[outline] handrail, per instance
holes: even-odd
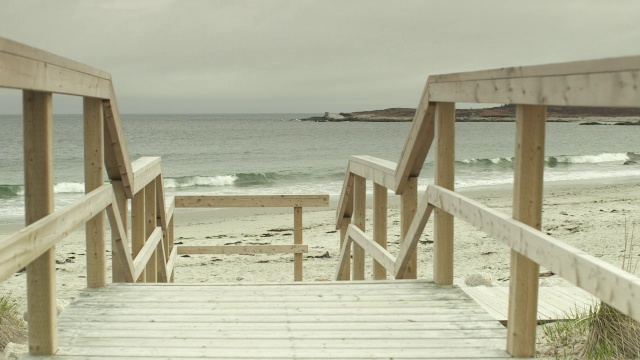
[[[395,261],[395,278],[403,278],[410,255],[415,256],[417,241],[433,209],[437,208],[434,242],[434,281],[439,284],[450,284],[453,280],[453,216],[463,219],[491,235],[497,236],[512,248],[511,285],[507,351],[514,356],[532,356],[535,348],[535,336],[538,271],[540,263],[635,319],[640,321],[640,306],[632,300],[640,298],[640,282],[638,278],[618,268],[577,250],[532,228],[539,226],[542,206],[542,175],[544,164],[544,124],[546,120],[546,106],[640,107],[640,56],[500,69],[428,76],[409,135],[393,175],[387,170],[385,181],[375,180],[375,164],[358,163],[350,157],[337,211],[336,228],[341,230],[341,261],[336,272],[340,279],[348,279],[350,244],[354,242],[359,246],[374,246],[375,241],[365,235],[359,236],[349,222],[357,215],[358,227],[362,228],[364,179],[374,181],[374,190],[381,184],[402,196],[403,231],[400,252]],[[455,102],[517,104],[516,118],[517,140],[513,218],[497,213],[453,192]],[[413,202],[416,181],[430,148],[436,138],[435,185],[428,186],[423,202],[417,210]],[[357,281],[362,277],[363,251],[359,248],[354,254],[354,274],[358,269]],[[415,211],[415,215],[408,222],[404,215]],[[388,186],[391,178],[395,179],[395,187]]]
[[[173,250],[168,259],[168,263],[172,268],[175,263],[175,256],[183,254],[227,254],[294,253],[294,281],[303,281],[302,254],[308,252],[308,245],[303,245],[302,232],[302,207],[323,207],[329,205],[329,195],[200,195],[184,195],[175,197],[174,206],[178,208],[229,208],[248,207],[293,208],[294,222],[293,230],[294,236],[294,244],[290,245],[222,245],[192,246],[180,245],[174,246]],[[172,269],[168,265],[167,269]]]
[[[454,192],[435,185],[429,185],[426,192],[426,197],[430,204],[465,221],[471,225],[502,242],[514,250],[566,279],[570,282],[596,296],[635,320],[640,321],[640,304],[637,300],[640,296],[640,278],[620,268],[610,264],[570,245],[554,238],[511,217]]]

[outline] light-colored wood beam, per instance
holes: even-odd
[[[145,186],[145,205],[144,207],[145,211],[144,215],[145,221],[145,233],[146,243],[153,233],[157,229],[156,204],[156,181],[152,180]],[[157,251],[153,251],[150,259],[146,264],[146,282],[150,282],[154,283],[158,281],[157,276],[157,258],[158,254]],[[153,250],[156,250],[158,246],[156,244]]]
[[[211,208],[234,207],[321,207],[328,206],[328,195],[211,195],[195,196],[184,195],[180,196],[175,196],[175,208]]]
[[[176,245],[178,255],[189,254],[265,254],[308,253],[308,245],[230,245],[208,246],[198,246]]]
[[[30,225],[54,212],[53,147],[52,94],[29,91],[23,91],[23,114],[25,194],[25,225]],[[55,247],[53,243],[40,251],[37,258],[27,263],[27,298],[29,351],[31,355],[53,355],[57,350],[56,278],[55,273]],[[15,256],[21,253],[11,253]]]
[[[365,230],[366,208],[366,179],[359,176],[354,176],[353,197],[353,214],[352,225],[364,232]],[[353,265],[352,280],[365,280],[365,252],[361,245],[354,243],[353,246]]]
[[[294,245],[303,245],[303,237],[302,214],[302,207],[294,207]],[[294,281],[303,281],[303,262],[302,253],[294,253]]]
[[[408,236],[410,227],[414,220],[417,209],[417,189],[418,185],[416,177],[410,177],[408,180],[401,197],[401,238],[402,240],[401,247],[404,247],[404,242],[410,240]],[[411,252],[411,254],[407,253],[408,258],[404,270],[403,279],[417,279],[417,240]]]
[[[455,136],[455,103],[436,103],[436,122],[435,126],[436,138],[435,175],[434,184],[450,190],[454,189]],[[434,283],[441,285],[453,285],[454,255],[454,220],[451,215],[443,211],[436,209],[434,220],[434,253],[433,257],[434,261]]]
[[[518,105],[516,111],[516,147],[514,165],[514,179],[513,218],[538,230],[541,228],[542,213],[544,161],[546,110],[546,106],[532,106]],[[509,308],[509,319],[507,333],[507,350],[513,357],[531,357],[535,355],[538,290],[539,264],[512,249],[511,254],[511,266]]]
[[[385,187],[376,183],[374,184],[373,215],[373,237],[376,243],[383,249],[387,249],[387,213],[388,191],[386,187]],[[387,269],[374,259],[373,262],[373,276],[375,280],[383,280],[387,278]]]
[[[102,100],[84,97],[83,101],[84,123],[84,163],[85,193],[88,193],[104,185],[103,130],[104,130]],[[106,250],[105,235],[104,212],[100,212],[85,224],[86,241],[87,287],[92,288],[106,287],[107,278],[106,273]]]

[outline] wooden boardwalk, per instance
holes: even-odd
[[[249,285],[236,284],[228,285],[116,284],[104,288],[85,290],[59,317],[59,349],[55,357],[25,357],[35,359],[60,358],[135,358],[172,359],[201,357],[210,358],[323,358],[343,359],[492,358],[506,358],[506,329],[458,287],[438,286],[426,281],[406,280],[400,281],[304,283]]]
[[[538,297],[538,313],[537,318],[539,324],[566,318],[576,313],[586,311],[591,307],[596,304],[597,300],[595,297],[577,287],[540,287]],[[466,287],[461,289],[467,293],[491,315],[497,320],[502,323],[506,323],[508,318],[508,311],[509,287]]]

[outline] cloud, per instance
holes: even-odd
[[[428,75],[501,67],[628,55],[635,53],[640,39],[640,27],[636,26],[640,3],[629,0],[612,3],[596,1],[446,1],[323,0],[185,1],[117,0],[94,2],[63,0],[54,2],[6,0],[0,7],[0,35],[109,71],[112,75],[123,111],[155,112],[155,108],[197,108],[199,112],[229,111],[242,112],[249,108],[253,111],[346,111],[394,106],[415,106]]]

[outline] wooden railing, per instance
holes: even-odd
[[[514,357],[534,356],[539,266],[542,265],[640,322],[640,278],[566,244],[539,231],[541,225],[546,105],[576,106],[640,107],[640,56],[620,58],[432,76],[428,78],[407,142],[397,164],[368,157],[351,157],[337,211],[336,229],[340,229],[341,254],[336,274],[338,280],[349,280],[351,243],[355,243],[353,251],[353,279],[364,279],[364,251],[368,251],[378,264],[397,278],[412,278],[417,242],[434,209],[434,281],[438,284],[453,284],[453,217],[463,220],[508,245],[512,250],[507,349]],[[455,148],[455,102],[476,103],[517,103],[516,122],[513,216],[501,214],[453,191]],[[375,230],[386,226],[386,189],[393,190],[402,197],[402,239],[399,253],[396,258],[385,249],[386,235]],[[435,167],[434,184],[427,187],[419,207],[414,202],[416,179],[435,139]],[[374,230],[372,238],[365,234],[364,224],[366,180],[374,181]],[[383,278],[375,271],[374,278]]]
[[[208,245],[204,246],[194,245],[176,245],[173,250],[180,254],[277,254],[294,253],[294,281],[303,281],[303,261],[302,254],[308,252],[308,246],[303,244],[303,224],[302,219],[303,207],[325,207],[329,205],[329,195],[228,195],[206,196],[184,196],[175,196],[175,207],[180,208],[231,208],[248,207],[271,208],[292,208],[294,217],[293,226],[294,244],[288,245]]]
[[[0,88],[13,88],[23,90],[24,126],[25,207],[26,228],[0,242],[0,282],[27,266],[27,302],[29,334],[29,350],[32,355],[51,355],[57,351],[57,339],[55,263],[55,245],[80,226],[86,225],[87,286],[93,288],[105,287],[107,283],[107,270],[104,213],[108,215],[112,240],[112,282],[173,282],[175,265],[179,249],[174,243],[174,211],[177,201],[182,208],[188,206],[193,197],[165,197],[160,157],[143,157],[131,163],[124,138],[122,123],[111,77],[108,73],[58,56],[8,40],[0,37]],[[84,101],[84,154],[86,195],[72,204],[54,212],[53,204],[52,93],[82,96]],[[286,252],[295,252],[295,277],[302,279],[302,251],[307,249],[302,244],[302,206],[328,206],[328,196],[309,198],[301,197],[264,198],[252,197],[257,206],[289,206],[294,208],[295,244]],[[227,206],[220,198],[209,197],[199,204]],[[129,217],[131,221],[131,244],[127,232]],[[234,206],[242,206],[242,199],[237,198]],[[105,185],[104,176],[105,170],[110,182]],[[131,199],[131,216],[127,213]],[[182,251],[198,251],[184,247]]]

